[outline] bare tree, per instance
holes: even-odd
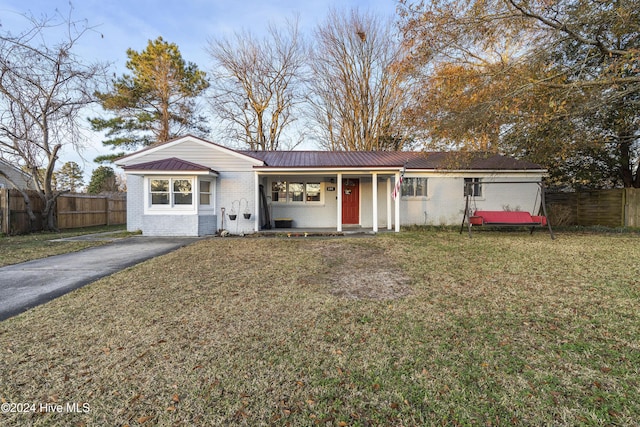
[[[299,90],[305,58],[303,42],[298,30],[298,21],[288,21],[283,31],[270,24],[267,37],[261,40],[256,39],[250,32],[236,33],[233,39],[213,40],[209,42],[208,51],[215,64],[212,73],[212,95],[210,100],[213,110],[225,126],[223,131],[232,139],[245,144],[252,150],[276,150],[281,148],[284,130],[290,128],[295,119],[294,109],[302,102],[303,97]],[[295,138],[285,145],[291,149],[301,142],[301,138]]]
[[[398,65],[402,58],[402,48],[391,22],[383,20],[372,14],[352,10],[347,15],[331,10],[325,22],[316,29],[316,42],[311,60],[312,77],[310,83],[312,95],[310,99],[318,138],[323,147],[334,150],[401,150],[407,142],[401,124],[401,111],[406,102],[407,91],[403,90],[404,76]]]
[[[44,207],[42,213],[43,225],[46,230],[56,230],[54,211],[56,199],[61,194],[52,183],[58,153],[65,144],[79,149],[82,141],[80,119],[80,112],[92,101],[97,77],[106,75],[106,66],[101,64],[85,65],[73,52],[73,48],[81,37],[91,30],[84,21],[73,21],[71,17],[54,19],[46,17],[41,19],[25,15],[27,29],[15,35],[8,31],[0,33],[0,157],[28,171]],[[31,222],[36,220],[28,193],[12,182],[23,194]],[[65,30],[65,38],[56,44],[49,42],[61,29]]]

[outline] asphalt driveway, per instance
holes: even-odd
[[[94,281],[154,257],[165,254],[196,241],[201,238],[175,237],[155,237],[134,236],[115,240],[110,243],[76,252],[44,258],[0,268],[0,321],[39,305]],[[86,239],[92,237],[80,237]]]

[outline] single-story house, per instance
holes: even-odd
[[[124,169],[127,179],[127,226],[130,231],[141,230],[144,235],[169,236],[197,236],[210,235],[226,229],[231,234],[252,233],[278,226],[301,229],[331,229],[339,232],[351,227],[368,229],[374,232],[384,229],[400,231],[400,225],[460,225],[465,208],[466,191],[470,191],[474,209],[538,211],[540,205],[539,182],[546,173],[539,165],[499,155],[479,155],[457,156],[452,153],[436,153],[416,152],[275,151],[265,152],[236,150],[193,136],[186,136],[151,146],[116,160],[116,164]],[[394,198],[394,190],[402,175],[400,194]],[[483,185],[492,182],[508,182],[500,185]]]

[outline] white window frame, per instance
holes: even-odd
[[[463,190],[463,196],[466,197],[467,195],[467,189],[468,187],[471,191],[469,195],[470,197],[479,198],[484,198],[484,189],[482,183],[482,178],[478,177],[466,177],[463,181],[464,185]],[[474,184],[468,186],[468,183]]]
[[[211,179],[198,179],[198,210],[211,210],[215,211],[216,199],[215,201],[216,189],[216,182],[215,177]],[[202,194],[208,194],[210,198],[210,204],[203,204],[199,201]],[[209,192],[202,192],[202,184],[205,182],[209,183]]]
[[[170,175],[164,176],[145,176],[144,183],[144,193],[145,213],[172,213],[176,212],[187,213],[189,212],[196,213],[199,200],[199,185],[197,185],[197,178],[193,176]],[[169,180],[169,204],[152,204],[151,182],[155,180]],[[174,195],[174,181],[179,180],[189,180],[191,184],[191,192],[192,198],[190,204],[175,204]],[[198,198],[196,200],[196,193]]]
[[[305,203],[312,204],[319,204],[323,202],[323,189],[322,182],[320,181],[305,181],[304,185],[304,189],[305,195],[304,194]],[[314,185],[312,184],[317,184],[318,186],[318,194],[319,200],[309,200],[309,185]]]
[[[287,202],[293,204],[304,204],[306,200],[306,183],[303,181],[296,181],[292,182],[287,182]],[[293,185],[297,186],[299,185],[301,187],[299,191],[292,189]],[[294,200],[298,194],[299,196],[299,200]]]
[[[284,204],[287,203],[288,191],[288,181],[284,180],[274,180],[272,181],[271,182],[270,189],[271,199],[272,203],[280,204]],[[284,192],[284,197],[282,198],[278,195],[278,200],[274,200],[273,196],[274,192],[274,190],[273,186],[277,183],[283,183],[284,185],[284,191],[278,191],[278,194]]]
[[[274,180],[270,182],[272,203],[277,204],[286,204],[294,206],[298,206],[307,205],[311,206],[316,205],[322,205],[324,202],[324,188],[322,180],[306,179],[295,179],[291,181],[287,180]],[[307,189],[308,184],[319,184],[319,201],[311,201],[307,200],[308,188]],[[284,198],[280,198],[276,201],[273,201],[273,183],[285,183],[285,191],[284,189],[285,196]],[[291,189],[291,184],[302,184],[302,196],[301,200],[292,200],[293,191]]]
[[[407,199],[427,199],[429,196],[429,188],[428,184],[429,180],[427,177],[422,177],[417,176],[413,177],[404,177],[401,187],[401,197]],[[424,194],[416,195],[415,191],[417,187],[416,184],[416,180],[424,180]],[[413,183],[411,187],[413,189],[412,194],[407,194],[406,191],[409,187],[408,183]]]

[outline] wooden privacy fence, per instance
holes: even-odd
[[[56,209],[57,224],[60,229],[68,229],[102,225],[126,224],[126,193],[113,193],[105,195],[96,195],[68,193],[57,198]],[[0,189],[0,232],[7,234],[19,234],[29,232],[29,221],[23,197],[17,190]],[[44,206],[41,200],[35,192],[31,197],[32,210],[36,216],[35,230],[42,230],[41,212]]]
[[[611,227],[640,227],[640,189],[632,188],[625,188],[621,189],[584,191],[573,193],[548,193],[545,197],[550,219],[552,225],[571,225],[590,226],[597,225]]]

